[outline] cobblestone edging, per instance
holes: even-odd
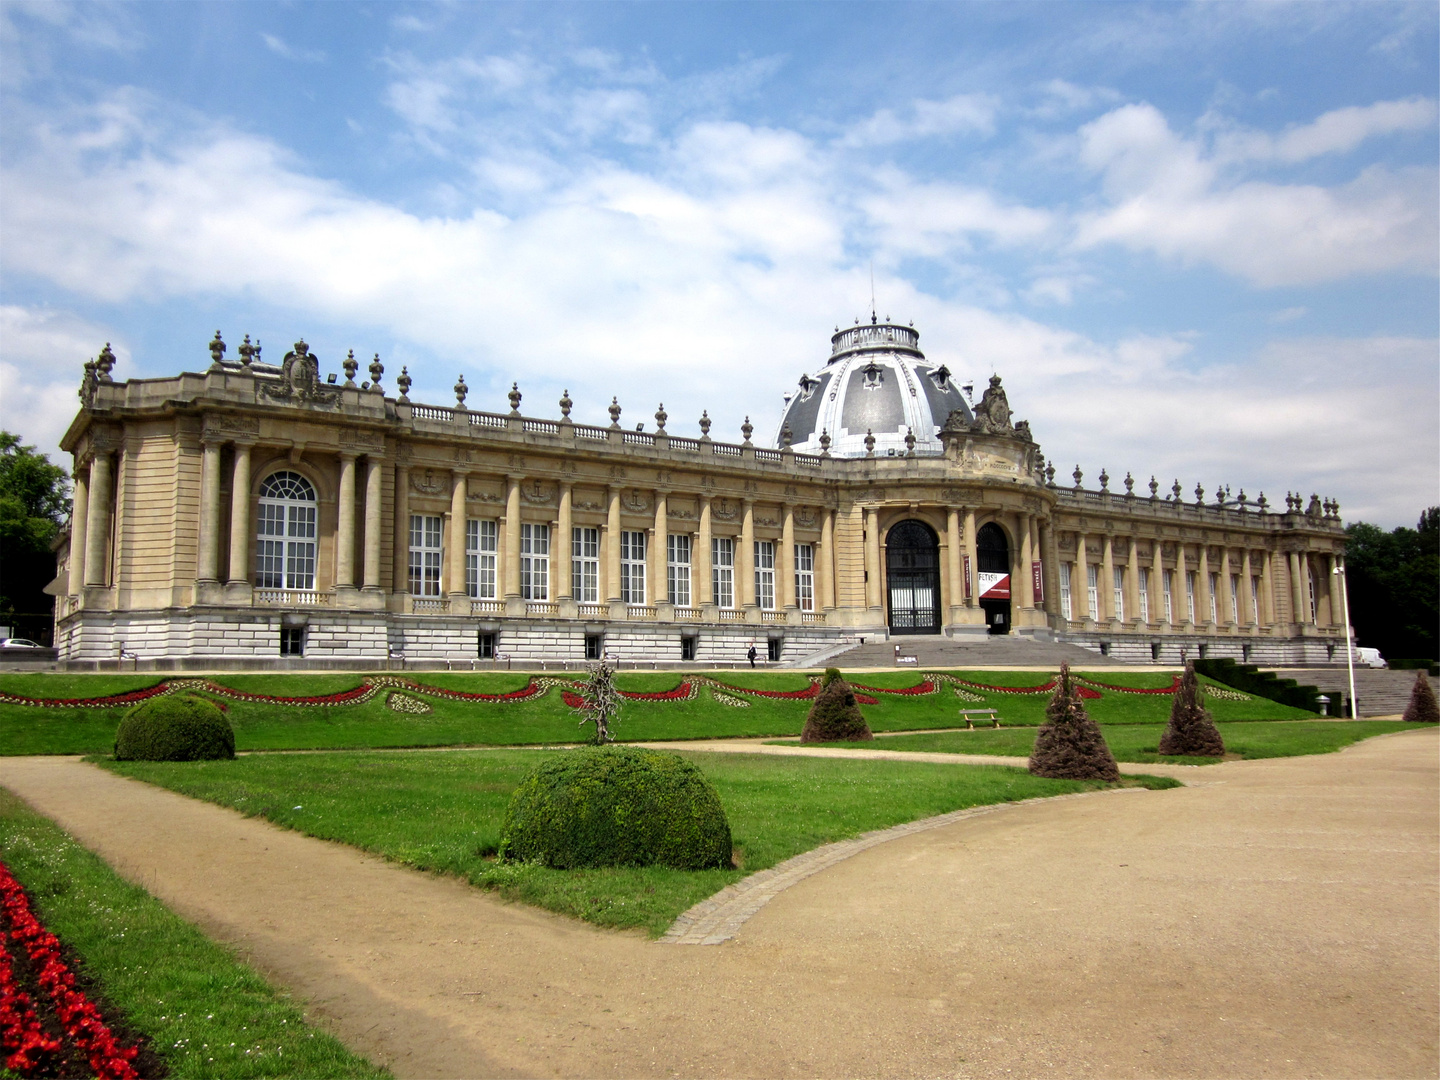
[[[810,876],[872,847],[896,839],[998,811],[1031,804],[1148,790],[1143,788],[1121,788],[1029,799],[967,808],[862,834],[848,840],[828,844],[793,857],[771,868],[757,872],[725,888],[682,913],[659,940],[661,944],[690,945],[717,945],[735,936],[741,926],[779,893]]]

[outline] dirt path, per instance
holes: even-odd
[[[1376,738],[1333,755],[1208,766],[1196,787],[1021,806],[890,841],[818,873],[780,894],[723,946],[669,947],[498,902],[486,895],[63,759],[0,758],[0,781],[311,1005],[308,1010],[352,1046],[405,1077],[548,1076],[1241,1076],[1434,1077],[1437,1072],[1437,895],[1440,876],[1440,735],[1432,729]]]

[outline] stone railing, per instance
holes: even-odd
[[[334,602],[334,593],[315,590],[277,589],[254,589],[252,595],[252,603],[258,606],[281,606],[292,607],[315,606],[332,606]]]

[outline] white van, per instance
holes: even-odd
[[[1387,668],[1387,663],[1378,649],[1356,646],[1355,651],[1355,658],[1358,663],[1374,668]]]

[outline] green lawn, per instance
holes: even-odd
[[[1292,722],[1217,722],[1227,750],[1246,759],[1282,757],[1333,752],[1368,737],[1415,727],[1401,722],[1371,721],[1300,721]],[[851,746],[896,751],[916,751],[1029,757],[1036,736],[1034,728],[978,728],[972,731],[967,730],[883,737],[870,742],[846,744]],[[1136,763],[1214,764],[1221,759],[1162,756],[1156,752],[1165,724],[1102,724],[1105,737],[1117,761]]]
[[[334,1038],[307,1026],[298,1008],[256,974],[136,886],[123,881],[101,861],[58,828],[0,788],[0,857],[28,892],[38,918],[73,951],[105,1000],[120,1010],[134,1032],[145,1036],[176,1078],[327,1077],[383,1077],[391,1075],[351,1053]]]
[[[547,745],[572,742],[583,737],[574,714],[564,706],[558,689],[532,700],[497,703],[425,698],[434,711],[417,717],[388,709],[384,694],[359,704],[307,707],[223,699],[241,750],[366,748],[457,745]],[[671,702],[626,701],[616,733],[626,741],[795,735],[801,730],[809,701],[733,695],[750,703],[744,709],[717,702],[710,687],[701,687],[695,700]],[[54,709],[0,703],[0,754],[83,754],[108,752],[124,708]],[[1007,725],[1034,725],[1042,722],[1046,696],[965,690],[982,701],[962,700],[947,683],[936,694],[914,697],[879,695],[879,704],[864,709],[874,731],[900,731],[955,725],[961,707],[996,707]],[[0,690],[29,696],[92,697],[155,685],[156,676],[0,675]],[[361,684],[360,674],[308,674],[218,675],[215,680],[235,689],[278,696],[303,696],[344,691]],[[1086,703],[1096,720],[1114,724],[1163,722],[1168,715],[1170,696],[1108,693]],[[417,673],[411,678],[436,687],[484,693],[506,693],[527,685],[527,673]],[[1242,703],[1213,698],[1207,703],[1218,720],[1296,719],[1310,714],[1260,698]],[[704,674],[735,688],[798,690],[808,686],[808,676],[797,673],[740,670]],[[649,692],[672,690],[684,676],[676,672],[624,673],[617,679],[622,689]],[[1045,682],[1048,672],[958,672],[972,682],[1025,687]],[[891,688],[918,685],[923,672],[882,671],[850,674],[855,682]],[[1168,672],[1097,676],[1115,684],[1165,686],[1170,681]]]
[[[687,754],[716,785],[730,821],[741,869],[690,872],[648,867],[565,871],[495,861],[504,812],[514,787],[548,754],[586,751],[464,750],[449,752],[351,752],[253,755],[226,762],[186,763],[101,762],[110,770],[236,809],[318,837],[347,843],[420,869],[454,875],[512,898],[611,927],[638,927],[658,936],[682,911],[741,877],[827,842],[964,807],[1086,790],[1100,785],[1038,778],[1014,768],[721,754]],[[1150,786],[1170,786],[1170,781],[1152,780]]]

